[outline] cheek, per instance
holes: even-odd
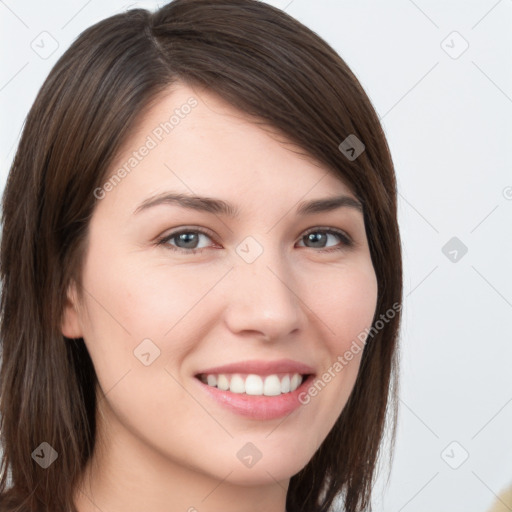
[[[119,321],[130,327],[136,337],[154,337],[158,339],[167,339],[173,331],[180,329],[182,324],[188,322],[190,316],[194,316],[201,307],[205,297],[228,270],[229,266],[213,265],[198,267],[182,265],[163,260],[152,259],[148,256],[137,258],[120,258],[117,273],[109,277],[109,285],[105,283],[101,285],[105,294],[114,296]]]
[[[344,268],[331,273],[329,280],[324,279],[323,293],[319,294],[312,309],[321,312],[320,316],[324,335],[316,345],[316,353],[323,353],[322,369],[307,391],[300,399],[311,411],[318,413],[315,419],[319,440],[330,430],[347,402],[356,380],[364,347],[364,341],[367,333],[371,327],[377,304],[378,286],[376,275],[369,259],[363,264]]]
[[[95,243],[96,250],[90,254],[84,269],[84,285],[87,290],[84,337],[103,388],[108,389],[129,370],[136,370],[143,366],[141,360],[142,354],[149,353],[152,368],[163,369],[171,360],[173,367],[178,368],[183,360],[210,326],[208,322],[218,319],[218,315],[208,315],[217,304],[210,299],[210,292],[230,267],[220,265],[204,267],[200,270],[191,266],[171,265],[168,260],[161,261],[135,254],[131,258],[127,249],[124,253],[105,243]]]
[[[360,262],[356,265],[349,266],[331,274],[324,279],[324,284],[316,302],[315,311],[321,312],[320,316],[326,327],[330,354],[344,352],[354,339],[358,339],[362,332],[370,327],[376,310],[378,291],[378,282],[370,259]]]

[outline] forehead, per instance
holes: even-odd
[[[292,143],[270,126],[264,125],[237,109],[215,94],[205,89],[181,84],[175,84],[157,97],[143,114],[122,147],[108,174],[113,178],[123,175],[109,195],[126,196],[132,203],[143,195],[171,190],[192,194],[226,196],[237,202],[248,198],[247,194],[269,200],[293,198],[297,201],[310,193],[316,196],[332,192],[353,195],[349,187],[331,170],[305,153],[303,149]]]

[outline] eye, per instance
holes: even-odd
[[[158,241],[158,245],[163,245],[173,250],[195,254],[193,253],[201,252],[205,247],[197,247],[201,235],[211,239],[210,235],[203,230],[195,229],[186,229],[172,233],[163,238]],[[173,240],[176,240],[177,246],[170,245],[168,242]]]
[[[312,244],[309,248],[315,248],[320,250],[316,252],[328,252],[340,250],[350,247],[353,243],[349,236],[339,230],[331,228],[313,228],[300,238],[300,240]],[[211,235],[207,232],[198,228],[191,229],[187,228],[172,233],[158,240],[157,245],[161,245],[174,251],[192,254],[198,253],[208,247],[198,247],[201,235],[207,238],[212,239]],[[329,237],[336,237],[341,243],[325,249]]]
[[[343,232],[339,230],[331,228],[314,228],[301,237],[301,239],[313,244],[312,248],[320,248],[320,252],[329,252],[338,250],[342,250],[352,245],[352,240]],[[330,248],[324,248],[329,236],[337,237],[341,241],[341,245],[336,245]]]

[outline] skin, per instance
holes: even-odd
[[[154,129],[192,96],[199,104],[118,184],[99,201],[90,222],[88,247],[82,271],[84,294],[71,283],[61,329],[65,336],[84,339],[99,379],[98,439],[93,456],[75,497],[79,512],[149,511],[228,512],[284,512],[289,479],[308,463],[344,408],[358,375],[361,351],[314,397],[284,419],[262,421],[240,416],[212,400],[196,383],[194,375],[201,369],[248,359],[274,360],[288,358],[310,364],[320,377],[372,322],[377,300],[377,282],[368,246],[362,213],[350,207],[301,217],[295,213],[298,202],[344,194],[356,198],[350,189],[330,169],[299,153],[298,148],[264,128],[211,92],[179,83],[169,88],[145,114],[112,166],[110,177],[145,141]],[[233,203],[241,210],[238,219],[163,204],[133,215],[137,206],[151,195],[169,191],[220,198]],[[157,246],[158,239],[182,228],[210,230],[211,235],[197,235],[202,252],[194,254],[177,237]],[[318,244],[309,242],[304,233],[314,227],[341,229],[354,243],[348,248],[337,235],[329,234]],[[136,347],[147,337],[160,349],[160,355],[147,367],[133,354]],[[250,264],[235,251],[248,235],[257,240],[264,252]],[[235,455],[249,441],[263,454],[260,460],[248,469]],[[181,253],[171,247],[185,247]]]

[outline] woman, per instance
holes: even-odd
[[[28,116],[4,192],[0,270],[3,284],[1,398],[3,459],[0,486],[2,510],[94,511],[310,511],[369,509],[376,465],[389,411],[394,440],[397,403],[397,346],[402,288],[400,240],[396,216],[396,181],[388,146],[372,104],[345,63],[321,38],[285,13],[255,0],[175,0],[153,13],[138,8],[109,18],[86,30],[61,57],[46,80]]]

